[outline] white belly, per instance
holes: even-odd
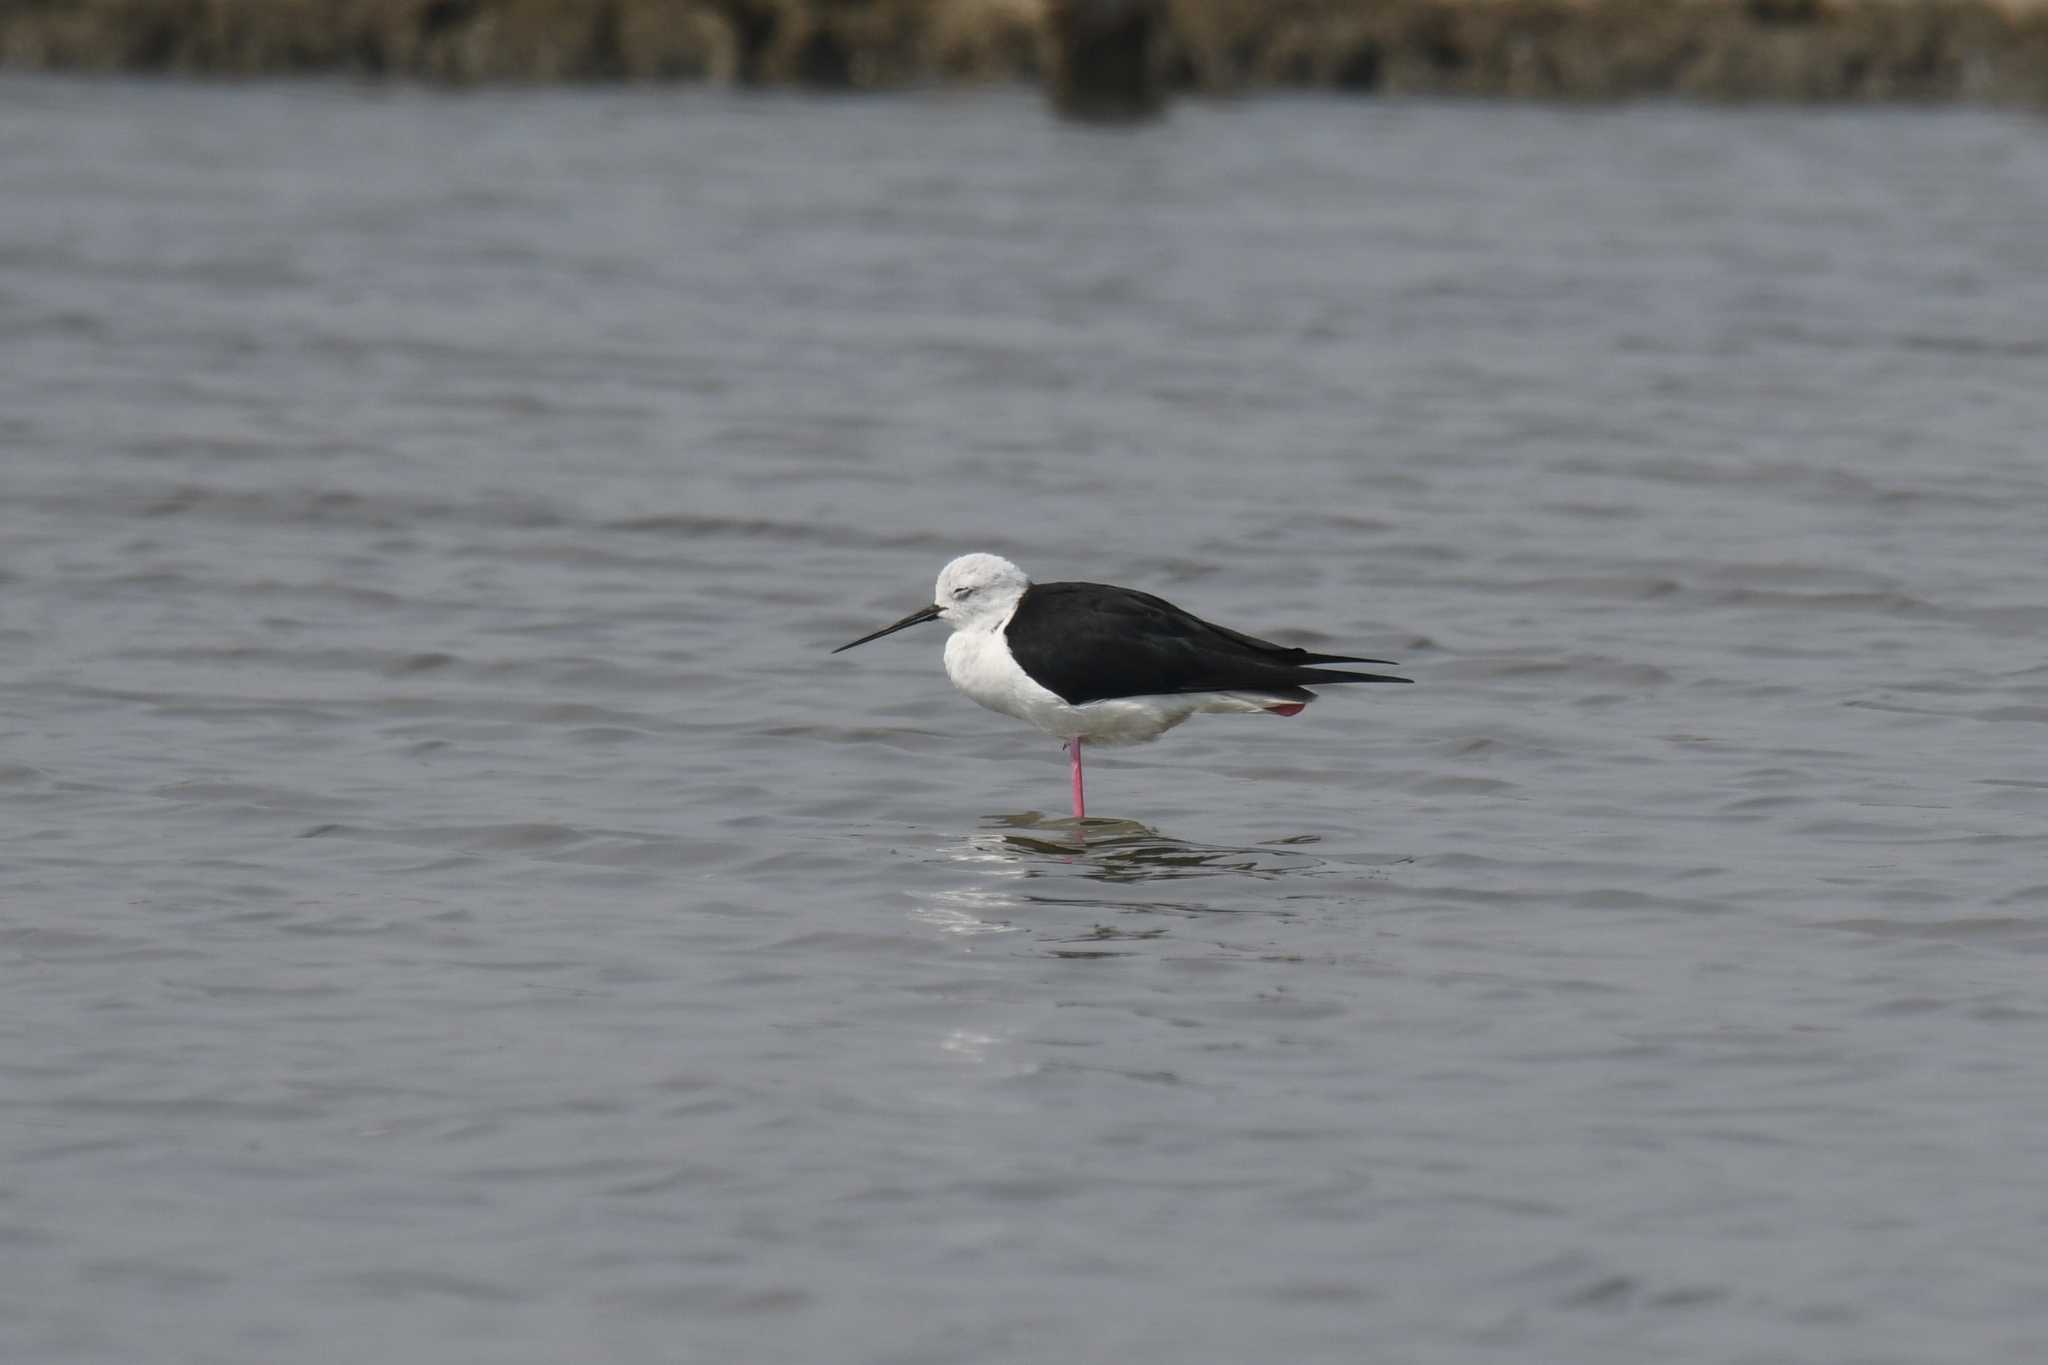
[[[1071,705],[1030,678],[1015,661],[1002,640],[1002,622],[991,628],[978,627],[953,633],[943,655],[948,676],[957,688],[984,707],[1019,719],[1063,740],[1079,739],[1099,744],[1128,744],[1151,741],[1199,712],[1257,713],[1281,698],[1263,698],[1251,693],[1199,693],[1133,696]]]

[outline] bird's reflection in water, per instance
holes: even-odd
[[[1247,883],[1335,874],[1345,866],[1299,850],[1317,836],[1300,835],[1246,848],[1197,844],[1134,821],[1092,818],[1083,821],[1023,812],[985,816],[979,828],[942,847],[941,860],[974,873],[966,884],[921,892],[913,916],[949,934],[974,936],[1024,934],[1053,958],[1098,959],[1123,956],[1141,941],[1164,942],[1171,936],[1166,926],[1128,918],[1164,916],[1193,920],[1245,916],[1290,916],[1304,892],[1248,893]],[[1210,949],[1227,957],[1265,955],[1268,945],[1216,941]],[[1184,884],[1169,892],[1165,883]]]
[[[970,841],[984,856],[1005,854],[1025,864],[1024,876],[1034,875],[1030,864],[1047,863],[1040,875],[1057,871],[1107,882],[1128,883],[1228,875],[1268,878],[1315,873],[1325,867],[1322,859],[1294,850],[1301,843],[1314,841],[1311,835],[1248,848],[1202,845],[1172,836],[1135,821],[1099,818],[1080,820],[1022,812],[984,817],[982,830]]]

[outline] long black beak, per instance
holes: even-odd
[[[908,628],[938,618],[942,610],[939,605],[926,607],[887,627],[832,650],[835,654]]]

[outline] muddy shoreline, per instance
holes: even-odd
[[[1093,8],[1146,19],[1144,63],[1162,90],[1229,93],[1275,87],[1576,100],[1669,96],[1732,100],[1907,101],[2048,104],[2048,4],[2040,0],[1101,0]],[[945,82],[1059,80],[1061,19],[1086,0],[0,0],[0,66],[15,70],[172,73],[219,77],[318,73],[439,82],[674,81],[876,89]]]

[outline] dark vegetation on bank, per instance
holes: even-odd
[[[1144,90],[1234,91],[1274,86],[1591,100],[1667,94],[1715,99],[2048,101],[2048,4],[2038,0],[0,0],[0,65],[15,69],[251,75],[338,73],[447,82],[673,80],[869,88],[955,80],[1109,81]]]

